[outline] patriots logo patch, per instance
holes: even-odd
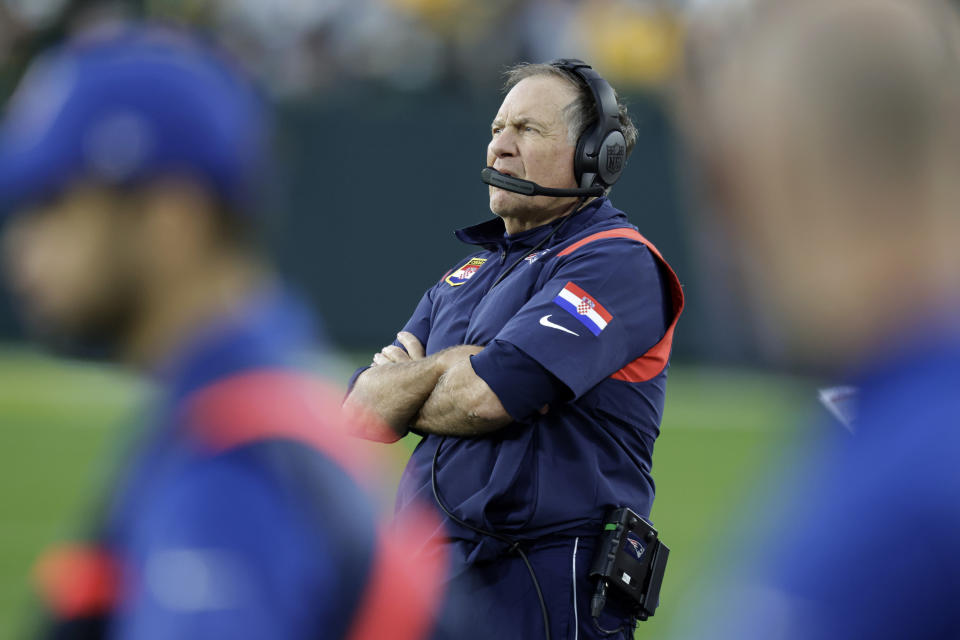
[[[638,561],[641,560],[646,548],[642,541],[637,536],[631,532],[628,532],[624,543],[623,548]]]
[[[596,336],[600,334],[614,317],[594,298],[581,288],[572,282],[568,282],[554,299],[555,303],[569,313],[586,327]]]
[[[524,259],[529,265],[537,261],[540,257],[549,252],[549,248],[541,251],[527,255]]]
[[[450,274],[445,278],[445,282],[452,286],[458,286],[463,284],[473,277],[478,270],[488,260],[485,258],[474,258]]]

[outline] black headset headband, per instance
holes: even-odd
[[[590,90],[596,110],[597,120],[593,125],[583,132],[578,140],[575,155],[575,175],[581,189],[599,185],[606,187],[611,186],[618,180],[622,172],[626,156],[626,146],[620,119],[619,107],[615,92],[609,83],[589,65],[581,60],[564,58],[551,61],[551,65],[579,77]]]

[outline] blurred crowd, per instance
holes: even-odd
[[[504,66],[521,59],[537,61],[560,57],[580,57],[593,61],[616,86],[637,88],[660,84],[677,66],[681,44],[680,12],[689,3],[679,0],[375,0],[113,0],[1,0],[0,5],[0,67],[14,65],[36,41],[56,37],[91,22],[134,16],[168,19],[207,29],[260,73],[278,96],[299,96],[335,85],[370,84],[400,91],[417,91],[443,87],[488,89]]]

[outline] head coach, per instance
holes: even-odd
[[[357,373],[346,404],[370,407],[392,427],[393,433],[368,435],[391,441],[411,430],[424,436],[408,464],[398,492],[398,512],[419,499],[431,499],[445,516],[454,562],[453,581],[464,581],[478,598],[476,617],[495,622],[501,638],[592,638],[631,633],[635,623],[627,605],[612,598],[596,619],[589,605],[596,584],[587,576],[607,512],[623,506],[647,518],[655,495],[650,463],[662,413],[673,331],[684,302],[679,281],[662,257],[608,198],[638,135],[615,91],[595,70],[578,60],[558,60],[548,64],[524,64],[507,71],[507,93],[492,123],[483,180],[489,185],[489,206],[497,218],[457,231],[457,238],[474,249],[426,292],[396,342],[375,355],[371,366]]]

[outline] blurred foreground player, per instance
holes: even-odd
[[[264,113],[256,95],[230,64],[181,33],[144,27],[126,27],[68,44],[36,61],[17,91],[0,134],[0,196],[7,211],[2,241],[8,273],[30,327],[51,340],[101,351],[150,373],[159,384],[162,398],[105,507],[92,541],[51,551],[39,563],[37,575],[53,619],[48,637],[137,639],[237,638],[429,638],[439,606],[442,559],[435,554],[416,560],[403,530],[388,534],[378,526],[374,506],[361,484],[374,473],[340,432],[339,399],[294,366],[311,342],[307,313],[269,273],[248,244],[250,187],[264,148]],[[410,520],[405,527],[433,529],[437,524]]]
[[[960,25],[952,9],[943,3],[914,0],[803,0],[764,7],[725,65],[713,71],[713,120],[731,202],[732,225],[756,269],[749,272],[782,326],[794,362],[845,375],[860,391],[853,435],[831,426],[812,458],[803,462],[796,488],[779,496],[784,518],[762,546],[752,577],[720,606],[725,614],[737,613],[718,633],[718,619],[708,619],[709,631],[684,637],[788,639],[943,639],[960,637],[960,554],[956,553],[960,530],[960,229]]]

